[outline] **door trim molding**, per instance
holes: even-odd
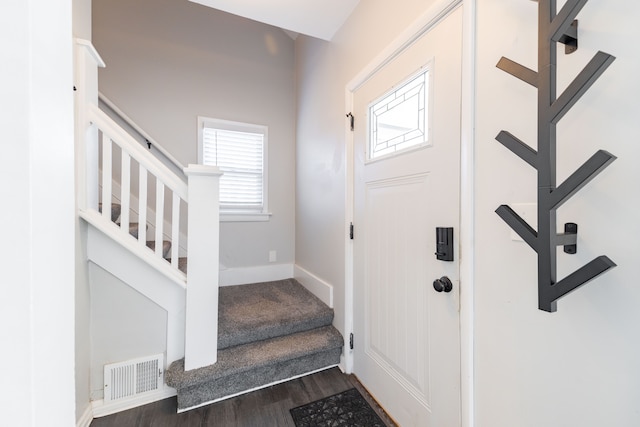
[[[475,334],[474,325],[475,311],[474,304],[475,294],[475,170],[476,166],[475,158],[476,82],[476,14],[477,0],[464,0],[463,26],[461,108],[461,121],[460,174],[460,254],[465,256],[460,256],[460,284],[461,372],[461,425],[465,427],[475,427],[475,408],[474,381],[475,377],[474,354],[474,340]]]
[[[392,61],[421,37],[428,32],[451,13],[466,2],[466,0],[437,0],[434,5],[430,8],[408,27],[392,42],[384,49],[346,85],[346,92],[348,96],[352,98],[354,92],[365,83],[382,68]]]
[[[465,427],[474,427],[474,366],[473,362],[474,346],[474,321],[475,221],[475,138],[476,46],[476,0],[439,0],[383,50],[366,66],[348,82],[345,88],[345,112],[352,112],[354,92],[383,67],[394,59],[459,6],[463,6],[462,87],[461,113],[460,182],[460,254],[460,273],[461,383],[461,425]],[[349,237],[349,225],[354,219],[354,148],[353,132],[345,125],[346,159],[345,190],[345,330],[347,334],[353,331],[354,291],[354,276],[353,241]],[[345,372],[353,373],[353,351],[345,348]]]

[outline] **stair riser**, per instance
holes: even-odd
[[[341,348],[336,348],[290,360],[285,361],[233,375],[230,375],[208,383],[189,387],[182,389],[178,389],[178,411],[183,411],[209,403],[215,400],[220,400],[225,397],[234,395],[249,390],[333,366],[338,365],[340,361]]]
[[[220,350],[246,343],[282,336],[288,335],[300,332],[331,325],[333,320],[333,312],[331,311],[328,315],[320,317],[306,319],[295,324],[273,325],[258,329],[252,330],[247,330],[242,336],[228,337],[220,333],[218,344],[218,349]]]

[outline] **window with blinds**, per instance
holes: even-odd
[[[221,213],[266,213],[266,191],[265,156],[268,129],[264,126],[210,119],[199,118],[199,163],[206,165],[217,165],[223,173],[220,182],[220,201]]]

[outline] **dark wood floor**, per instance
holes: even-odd
[[[396,426],[379,407],[354,376],[343,374],[337,367],[328,370],[206,406],[180,414],[176,413],[176,397],[167,399],[137,408],[93,420],[89,427],[197,427],[205,426],[228,427],[295,427],[289,412],[290,409],[333,395],[354,387],[363,395],[385,423],[391,427]]]

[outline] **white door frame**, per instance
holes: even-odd
[[[461,115],[460,186],[460,229],[459,233],[460,271],[461,406],[461,421],[463,427],[474,427],[474,367],[473,363],[474,345],[474,302],[475,218],[475,195],[474,191],[475,179],[475,122],[476,30],[476,0],[439,0],[383,50],[345,86],[345,113],[353,112],[354,92],[379,70],[394,59],[456,8],[463,6],[462,84]],[[345,241],[345,331],[349,334],[353,331],[354,291],[354,274],[353,242],[349,237],[349,225],[353,222],[354,206],[354,137],[349,125],[345,131],[346,150]],[[353,351],[348,348],[349,338],[345,337],[345,350],[344,367],[347,373],[353,373]]]

